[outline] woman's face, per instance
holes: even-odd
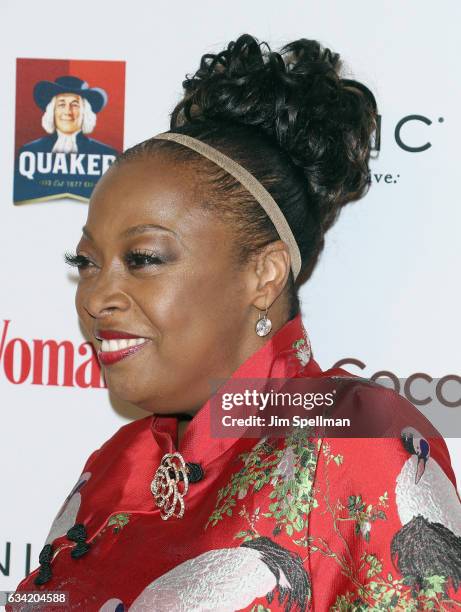
[[[95,338],[106,332],[124,332],[145,340],[138,350],[104,368],[107,386],[117,396],[155,413],[196,412],[210,395],[210,379],[227,377],[269,338],[260,338],[253,332],[258,313],[255,307],[255,276],[248,266],[238,270],[231,262],[235,245],[232,228],[201,208],[200,186],[192,167],[186,163],[179,165],[158,156],[147,159],[124,162],[109,169],[98,183],[91,198],[85,230],[76,251],[89,260],[80,270],[80,279],[76,296],[76,307],[83,326],[99,351],[102,343]]]

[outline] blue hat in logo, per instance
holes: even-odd
[[[34,99],[37,105],[44,111],[47,105],[54,96],[58,94],[71,93],[77,94],[89,101],[93,112],[98,113],[106,105],[108,97],[106,91],[100,88],[90,88],[88,83],[75,76],[62,76],[57,78],[54,82],[48,81],[40,81],[35,85],[33,93]]]

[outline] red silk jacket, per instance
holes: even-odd
[[[70,599],[63,609],[44,602],[25,608],[22,603],[6,605],[7,612],[26,609],[113,612],[247,611],[264,612],[307,610],[458,610],[461,604],[461,506],[447,448],[442,438],[427,439],[416,430],[406,438],[312,438],[298,428],[281,438],[211,438],[209,424],[211,404],[208,400],[193,418],[176,450],[177,424],[175,417],[149,416],[124,425],[87,459],[80,476],[54,520],[40,556],[40,566],[19,583],[16,591],[67,591]],[[285,378],[333,376],[355,378],[339,367],[323,372],[313,358],[308,338],[299,313],[235,371],[231,379],[258,377]],[[178,450],[186,462],[198,465],[201,473],[184,496],[184,515],[163,520],[151,490],[151,481],[164,455]],[[396,393],[369,387],[365,383],[354,386],[356,408],[378,398],[396,414],[406,410],[419,423],[416,409]]]

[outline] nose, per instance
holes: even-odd
[[[77,292],[77,300],[91,317],[95,319],[101,319],[112,316],[118,313],[123,313],[130,309],[131,303],[131,299],[123,289],[118,281],[113,274],[105,274],[101,273],[97,279],[92,282],[91,286],[88,286]]]
[[[73,107],[71,102],[65,102],[64,109],[65,114],[72,114],[73,110]]]

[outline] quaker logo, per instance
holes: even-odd
[[[123,149],[125,69],[125,62],[113,61],[18,59],[16,82],[16,141],[14,191],[14,203],[20,203],[69,197],[84,201],[88,200],[97,181]]]

